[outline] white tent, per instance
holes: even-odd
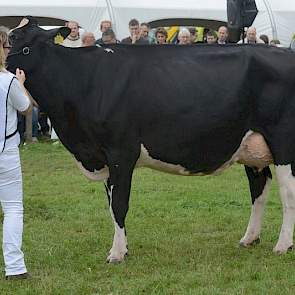
[[[43,24],[51,25],[53,24],[60,25],[66,20],[77,20],[83,28],[98,34],[99,24],[102,19],[110,19],[114,24],[114,28],[119,39],[128,35],[128,23],[131,18],[136,18],[141,22],[152,22],[170,19],[189,19],[195,22],[193,24],[203,23],[202,20],[211,20],[223,22],[227,22],[226,5],[226,0],[118,0],[14,0],[1,0],[0,5],[0,24],[17,16],[31,15],[45,18],[48,22]],[[271,38],[279,39],[285,45],[289,45],[292,37],[295,32],[295,0],[256,0],[256,2],[259,12],[254,24],[257,28],[259,34],[266,34]],[[53,18],[54,20],[48,21]]]
[[[268,35],[272,39],[279,39],[284,46],[289,46],[293,36],[295,32],[295,0],[256,0],[256,2],[259,12],[253,24],[258,30],[258,34],[264,34]]]

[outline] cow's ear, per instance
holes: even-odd
[[[25,16],[23,19],[23,20],[26,19],[28,20],[29,25],[34,26],[38,26],[38,20],[35,18],[31,16]]]
[[[60,28],[49,30],[47,31],[49,35],[48,37],[54,41],[54,43],[59,44],[61,44],[66,37],[70,34],[71,31],[72,30],[67,27],[60,27]]]
[[[38,26],[38,23],[36,19],[31,16],[26,16],[24,17],[23,17],[17,27],[14,27],[16,28],[14,29],[23,27],[25,28],[34,26]]]

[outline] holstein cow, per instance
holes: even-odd
[[[24,69],[27,75],[26,85],[32,95],[47,112],[62,143],[74,156],[85,175],[92,180],[104,180],[115,228],[113,244],[107,259],[110,263],[122,261],[127,253],[127,244],[125,226],[133,170],[137,166],[144,166],[180,175],[203,175],[214,174],[237,162],[246,165],[253,205],[248,228],[240,243],[245,246],[249,246],[259,239],[263,209],[272,178],[269,165],[274,163],[279,185],[283,209],[283,222],[278,242],[273,251],[284,254],[293,244],[293,233],[295,214],[295,54],[288,50],[264,46],[205,46],[138,46],[116,45],[108,50],[96,47],[78,48],[65,48],[52,42],[57,33],[65,37],[69,32],[68,27],[46,31],[40,28],[30,20],[25,26],[15,29],[11,35],[13,47],[8,60],[11,72],[17,67]]]

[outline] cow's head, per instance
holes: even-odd
[[[11,41],[12,48],[8,56],[8,68],[11,72],[15,72],[15,68],[20,68],[24,70],[29,75],[34,71],[34,67],[39,66],[41,61],[42,55],[42,47],[46,46],[49,43],[53,43],[54,39],[57,35],[61,35],[64,39],[68,36],[70,32],[70,28],[63,27],[56,29],[49,30],[45,30],[39,27],[34,19],[29,17],[23,19],[19,26],[11,31],[9,35],[10,43]]]

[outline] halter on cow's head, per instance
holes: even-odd
[[[42,57],[42,46],[54,42],[54,38],[59,35],[64,39],[69,35],[70,29],[66,27],[56,28],[58,29],[45,30],[39,27],[36,20],[31,17],[25,17],[21,22],[18,27],[12,30],[9,35],[9,39],[12,46],[11,51],[8,56],[8,68],[11,72],[15,72],[15,68],[22,68],[26,73],[30,74],[33,70],[34,65],[39,64]]]

